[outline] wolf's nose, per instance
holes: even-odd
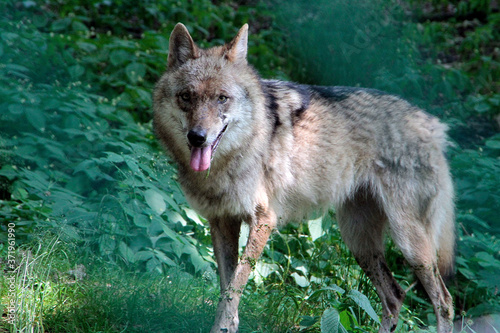
[[[194,147],[199,147],[205,143],[207,138],[207,134],[205,130],[203,129],[192,129],[194,130],[190,130],[187,136],[189,143]]]

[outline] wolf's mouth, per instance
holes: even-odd
[[[211,162],[213,159],[214,154],[219,144],[221,139],[225,132],[227,128],[227,123],[210,146],[202,147],[194,147],[190,145],[189,146],[191,150],[191,154],[190,165],[193,170],[198,172],[206,170],[210,168]]]

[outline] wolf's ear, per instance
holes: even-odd
[[[199,56],[199,52],[198,48],[195,44],[187,29],[182,23],[177,23],[172,32],[170,36],[169,45],[168,64],[168,68],[172,68],[179,67],[187,61],[191,59],[197,58]]]
[[[244,24],[234,39],[228,45],[228,50],[226,54],[226,58],[230,61],[234,62],[238,61],[242,61],[246,62],[247,51],[248,35],[248,24]]]

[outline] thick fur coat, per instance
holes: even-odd
[[[196,46],[185,27],[178,23],[171,35],[167,70],[157,83],[154,93],[154,125],[157,136],[178,166],[179,181],[190,204],[209,221],[221,279],[222,295],[212,332],[236,332],[238,325],[238,303],[252,266],[260,254],[273,228],[289,221],[300,221],[311,213],[335,207],[343,239],[374,284],[381,299],[383,310],[380,332],[390,332],[394,330],[405,293],[394,279],[385,262],[383,240],[386,229],[401,250],[431,298],[438,320],[439,333],[450,332],[453,310],[451,297],[440,277],[452,273],[454,256],[454,222],[453,187],[444,153],[447,144],[444,125],[435,118],[398,97],[372,89],[311,86],[272,80],[263,80],[246,61],[248,26],[243,27],[233,41],[225,45],[205,50]],[[238,236],[242,221],[250,225],[250,236],[243,256],[238,258]]]

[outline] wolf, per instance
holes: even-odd
[[[384,258],[384,238],[388,233],[400,249],[430,298],[437,318],[437,330],[441,333],[451,332],[454,314],[452,298],[442,279],[453,272],[455,235],[454,218],[453,185],[445,155],[447,143],[446,126],[430,115],[401,98],[373,89],[313,86],[260,78],[247,60],[248,24],[243,25],[231,43],[207,49],[197,47],[184,24],[178,23],[171,33],[166,71],[157,82],[153,92],[154,130],[159,140],[178,167],[178,180],[190,205],[208,220],[220,278],[221,295],[211,333],[238,332],[238,305],[250,273],[274,228],[289,221],[299,221],[312,212],[325,211],[334,206],[343,240],[375,287],[382,305],[382,318],[379,332],[395,332],[405,292],[394,278]],[[248,223],[250,231],[247,244],[240,259],[238,255],[238,239],[242,223]]]

